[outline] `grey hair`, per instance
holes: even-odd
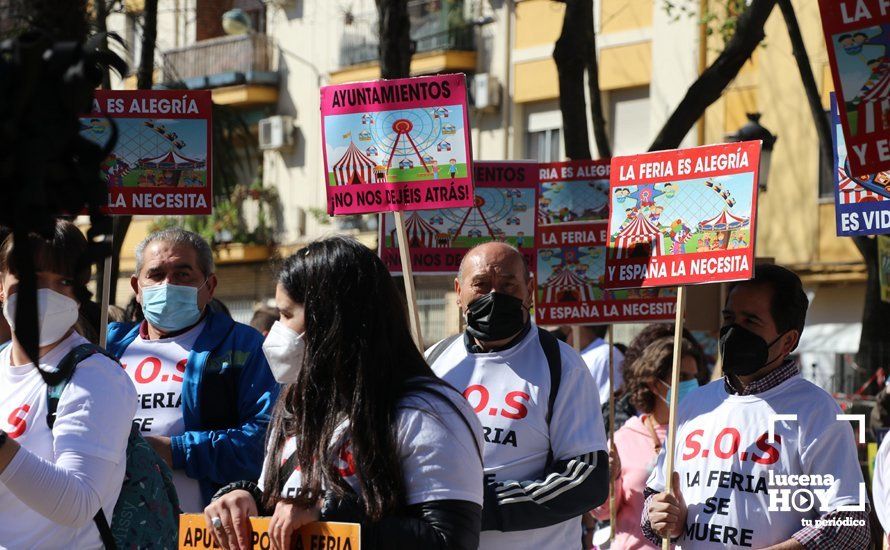
[[[135,272],[138,276],[141,272],[143,265],[145,247],[154,242],[163,242],[175,245],[187,245],[193,248],[196,252],[199,268],[205,276],[212,274],[214,270],[213,252],[210,246],[200,235],[178,227],[173,227],[152,233],[137,245],[135,252],[136,260]]]

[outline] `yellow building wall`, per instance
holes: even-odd
[[[559,94],[558,89],[558,77],[555,63],[551,58],[543,59],[515,64],[514,72],[514,102],[523,103],[557,98]]]
[[[519,49],[538,46],[554,44],[560,34],[566,6],[562,3],[551,0],[527,0],[516,4],[515,15],[514,48]]]
[[[609,33],[626,31],[636,29],[651,27],[653,15],[653,0],[602,0],[600,18],[600,32],[604,34]],[[657,9],[661,9],[660,5]]]
[[[791,264],[853,262],[860,260],[850,239],[837,237],[835,233],[833,204],[820,204],[818,185],[819,167],[819,143],[784,21],[779,11],[775,9],[767,22],[765,47],[760,47],[720,99],[707,110],[705,121],[705,143],[723,142],[725,134],[734,132],[746,122],[745,112],[758,111],[762,113],[761,124],[779,137],[773,152],[767,192],[760,192],[758,200],[757,255],[775,258],[778,263]],[[817,2],[795,0],[794,4],[819,91],[826,109],[828,92],[833,89],[821,27]],[[711,63],[719,52],[719,41],[712,37],[708,58]]]

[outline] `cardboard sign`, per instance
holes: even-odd
[[[609,161],[601,160],[573,161],[539,164],[539,178],[541,182],[541,190],[538,205],[538,222],[545,225],[561,223],[603,221],[607,219],[609,203],[609,180],[610,166]]]
[[[475,198],[472,207],[419,211],[411,213],[405,220],[414,274],[455,274],[467,250],[478,244],[493,241],[504,241],[516,246],[525,256],[530,266],[534,265],[535,210],[537,187],[537,163],[530,161],[498,162],[479,161],[474,164]],[[393,274],[402,272],[393,214],[382,214],[380,222],[379,249],[381,258]]]
[[[329,214],[334,215],[462,207],[473,205],[472,164],[465,75],[459,74],[405,79],[376,81],[323,87],[321,91],[322,134]]]
[[[620,322],[645,322],[674,319],[675,300],[673,290],[621,291],[607,291],[603,289],[608,228],[610,165],[608,161],[570,161],[566,162],[540,164],[539,175],[541,182],[538,205],[536,237],[537,260],[536,265],[536,322],[540,324],[600,324]]]
[[[760,142],[752,141],[613,158],[610,185],[609,251],[607,255],[604,287],[610,289],[659,287],[749,279],[753,275],[754,237]]]
[[[292,550],[361,550],[360,524],[332,522],[315,522],[302,527],[293,538]],[[179,550],[199,548],[218,548],[211,530],[207,528],[204,514],[182,514],[180,518],[179,537]],[[251,525],[252,549],[265,550],[271,548],[271,542],[268,530],[270,517],[252,517]]]
[[[842,128],[839,120],[835,95],[831,94],[833,124],[832,129],[834,159],[836,230],[838,236],[849,236],[890,233],[890,171],[877,173],[873,175],[851,176]]]
[[[80,119],[80,135],[104,146],[111,134],[111,118],[118,131],[117,144],[102,166],[102,176],[109,186],[108,212],[113,215],[169,215],[210,214],[212,207],[212,115],[211,91],[160,90],[116,91],[98,90],[94,94],[92,113]]]
[[[890,236],[884,235],[877,236],[878,256],[878,267],[880,286],[881,300],[885,302],[890,302]]]
[[[890,169],[890,5],[884,0],[819,0],[823,28],[848,153],[851,175],[871,174]]]
[[[603,290],[608,229],[606,222],[587,223],[538,226],[538,234],[535,321],[539,324],[602,324],[622,322],[650,322],[673,319],[676,305],[675,289],[659,289]]]

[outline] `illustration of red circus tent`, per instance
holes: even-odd
[[[872,77],[863,86],[857,99],[857,135],[879,131],[883,131],[890,128],[890,62],[885,57],[874,72]]]
[[[438,239],[439,231],[426,221],[415,210],[405,221],[405,227],[409,246],[412,248],[436,248],[440,244]],[[393,243],[397,242],[396,228],[390,231],[390,236]]]
[[[877,193],[862,186],[848,176],[845,170],[838,166],[838,198],[839,204],[852,204],[881,201],[885,199]]]
[[[360,151],[352,141],[343,156],[335,163],[333,167],[336,183],[339,186],[346,185],[376,183],[375,171],[375,163]]]
[[[634,257],[636,251],[645,249],[649,256],[663,256],[663,246],[664,236],[654,224],[645,216],[637,215],[630,223],[619,232],[615,239],[616,258],[627,258]]]
[[[592,282],[588,281],[570,269],[562,268],[552,274],[551,276],[542,286],[544,293],[544,301],[548,303],[561,302],[581,302],[593,299],[594,295],[594,286]]]
[[[732,231],[749,226],[750,218],[735,215],[724,208],[720,213],[712,218],[701,221],[698,225],[699,231],[711,231],[719,233],[720,249],[727,249]]]
[[[202,169],[206,167],[206,160],[188,158],[178,152],[174,147],[168,152],[156,157],[148,157],[137,160],[137,165],[144,170],[158,170],[163,172],[163,176],[162,185],[169,186],[178,186],[183,171]]]

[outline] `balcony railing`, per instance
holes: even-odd
[[[475,51],[475,34],[473,26],[463,17],[465,0],[410,0],[407,5],[411,31],[411,38],[415,46],[416,53],[444,50]],[[342,67],[378,60],[378,25],[376,13],[367,13],[354,17],[348,26],[343,29],[339,60]]]
[[[276,49],[272,40],[264,34],[253,33],[248,35],[228,36],[200,41],[187,47],[168,50],[163,53],[163,80],[165,84],[184,84],[189,88],[210,88],[243,83],[277,84],[277,68]]]
[[[466,25],[447,30],[443,30],[422,36],[411,37],[416,45],[415,53],[419,53],[442,50],[475,51],[475,34],[473,26]],[[364,34],[344,34],[340,50],[340,65],[344,67],[377,60],[379,56],[378,46],[379,44],[376,36]]]

